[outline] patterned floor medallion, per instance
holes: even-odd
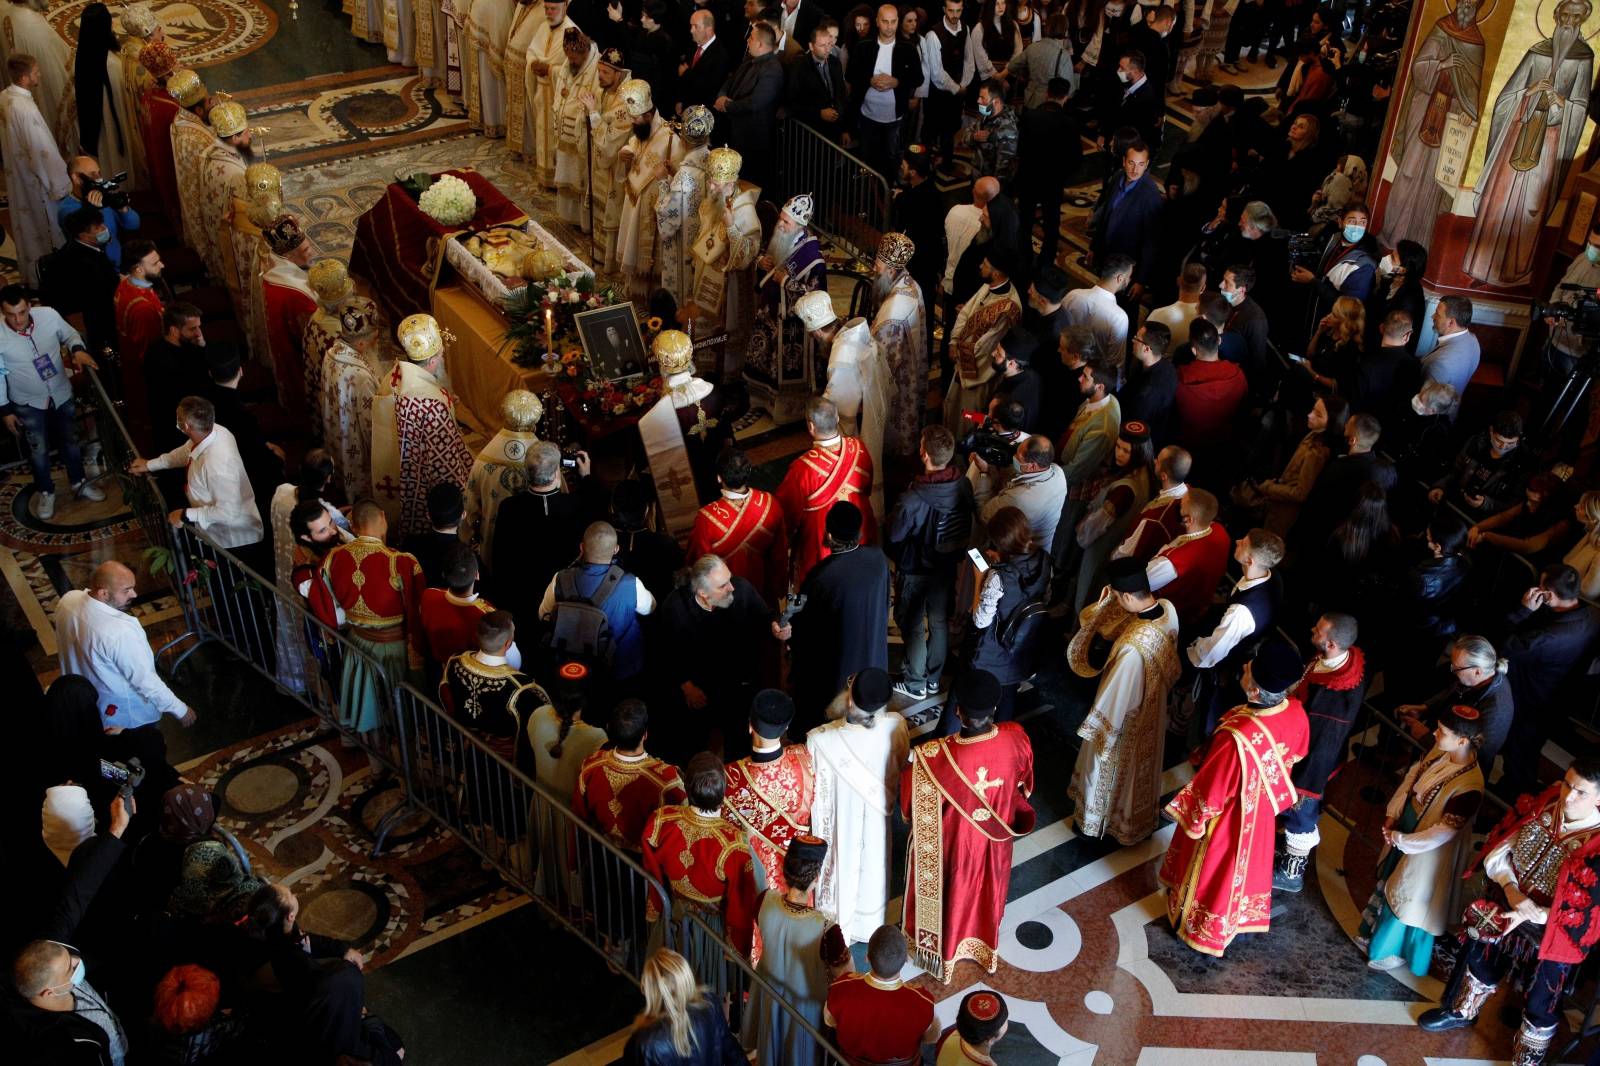
[[[410,143],[429,142],[470,132],[464,115],[452,110],[453,104],[411,70],[390,66],[356,76],[319,79],[268,94],[255,94],[246,102],[255,121],[267,130],[257,147],[283,169],[369,152],[379,141],[389,150]]]
[[[56,500],[55,512],[49,520],[38,517],[38,495],[34,489],[32,475],[26,464],[15,464],[0,472],[0,539],[10,547],[52,552],[89,546],[95,542],[116,538],[137,530],[137,522],[123,504],[120,487],[114,477],[101,477],[94,483],[106,492],[106,501],[96,502],[76,499],[68,483],[65,468],[58,464],[52,469]]]
[[[154,0],[152,6],[175,53],[183,58],[185,65],[195,68],[211,66],[248,54],[265,44],[277,30],[277,15],[268,5],[258,0]],[[80,16],[91,0],[69,0],[52,9],[47,16],[54,27],[70,42],[75,42]],[[112,7],[113,16],[119,18],[119,8]],[[120,19],[116,28],[121,34]]]

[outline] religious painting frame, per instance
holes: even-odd
[[[632,301],[580,312],[574,315],[574,322],[593,378],[613,382],[621,382],[642,378],[648,369],[648,356]],[[612,330],[616,331],[615,339],[611,335]]]

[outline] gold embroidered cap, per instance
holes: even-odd
[[[505,428],[514,431],[533,431],[543,414],[543,406],[538,397],[530,390],[518,389],[508,392],[502,400],[501,412]]]
[[[246,216],[251,224],[264,231],[273,225],[285,212],[280,198],[268,192],[251,199],[246,211]]]
[[[792,221],[801,226],[808,226],[814,213],[814,201],[812,195],[808,193],[793,196],[783,205],[782,213]]]
[[[280,214],[277,218],[273,219],[268,226],[263,227],[263,235],[273,253],[279,256],[288,256],[305,243],[306,238],[296,218],[289,214]]]
[[[695,145],[700,145],[708,140],[714,128],[715,122],[714,112],[703,105],[694,105],[684,110],[681,120],[681,134],[685,140]]]
[[[649,82],[639,79],[630,79],[622,84],[620,91],[625,109],[630,116],[639,117],[652,110],[654,106]]]
[[[226,100],[214,106],[209,113],[208,121],[216,135],[220,138],[232,137],[244,131],[248,125],[248,115],[244,106],[231,100]]]
[[[623,52],[618,48],[614,46],[602,50],[599,54],[599,63],[621,71],[626,71],[626,62]]]
[[[352,294],[353,287],[349,277],[347,265],[341,260],[334,258],[324,258],[313,263],[308,271],[308,284],[320,303],[330,308],[344,300]]]
[[[742,156],[734,149],[722,147],[711,150],[707,159],[707,177],[710,182],[722,184],[737,180],[742,164]]]
[[[664,377],[693,370],[693,342],[687,334],[678,330],[664,330],[654,339],[653,352],[658,361],[661,373]]]
[[[131,36],[142,39],[148,39],[161,29],[161,23],[151,8],[146,3],[134,3],[123,6],[120,18],[121,28]]]
[[[178,68],[165,81],[165,89],[180,105],[186,108],[195,106],[205,100],[207,93],[206,87],[195,70],[187,68]]]
[[[900,232],[890,232],[884,234],[880,241],[876,255],[877,260],[896,270],[904,269],[915,254],[915,243],[905,234]]]
[[[564,32],[562,45],[564,52],[576,52],[580,54],[586,54],[592,43],[591,39],[576,26],[569,24]]]
[[[825,290],[814,290],[803,294],[795,304],[795,312],[806,330],[813,331],[826,327],[837,319],[830,294]]]
[[[341,335],[346,341],[362,339],[371,335],[375,330],[378,319],[378,312],[375,302],[365,297],[356,295],[347,299],[339,306],[339,316]],[[322,263],[337,262],[330,260],[323,260]]]
[[[165,41],[153,41],[146,44],[139,52],[138,62],[155,80],[163,82],[177,69],[177,58]]]
[[[397,337],[407,360],[418,363],[427,362],[444,351],[447,336],[433,316],[423,313],[407,316],[400,324],[397,330]]]
[[[269,195],[281,199],[282,193],[282,175],[277,167],[267,162],[257,162],[246,166],[245,175],[247,197],[254,199],[264,195]]]

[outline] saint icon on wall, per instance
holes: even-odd
[[[1558,0],[1553,34],[1529,47],[1494,103],[1485,162],[1475,193],[1477,211],[1464,262],[1465,273],[1479,281],[1504,288],[1530,283],[1542,228],[1555,207],[1584,130],[1595,56],[1583,36],[1583,25],[1593,11],[1592,0]]]

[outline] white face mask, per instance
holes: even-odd
[[[1112,17],[1117,17],[1121,15],[1125,9],[1124,5],[1120,3],[1112,4],[1108,3],[1104,10],[1106,15]]]
[[[1377,271],[1380,277],[1387,277],[1393,274],[1397,270],[1397,265],[1391,256],[1386,256],[1377,263]]]
[[[1129,83],[1131,80],[1131,74],[1125,70],[1117,70],[1117,76],[1119,81],[1125,84]]]
[[[1414,395],[1409,402],[1413,412],[1420,416],[1425,416],[1427,412],[1421,401],[1420,395]]]

